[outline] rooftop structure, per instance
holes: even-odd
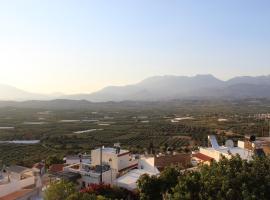
[[[0,200],[19,199],[29,199],[33,197],[37,197],[42,186],[40,177],[35,175],[32,169],[27,168],[20,166],[14,165],[4,169],[1,177],[0,178]]]
[[[160,171],[164,170],[164,168],[171,165],[175,165],[183,167],[187,167],[190,163],[191,157],[191,155],[186,153],[177,153],[179,154],[171,155],[161,155],[155,156],[154,161],[154,166],[158,168]]]
[[[116,171],[112,170],[110,166],[108,165],[98,165],[94,166],[90,164],[84,163],[76,163],[78,164],[69,165],[65,167],[64,166],[63,173],[68,173],[79,174],[78,181],[80,184],[82,188],[83,188],[91,184],[98,184],[102,182],[106,184],[112,184],[116,177]]]
[[[78,173],[71,172],[67,171],[60,171],[62,172],[57,172],[56,175],[58,178],[68,181],[76,182],[80,177],[81,179],[81,175]]]
[[[64,159],[66,164],[70,165],[71,164],[75,164],[81,162],[90,164],[91,160],[91,155],[87,154],[80,154],[76,155],[67,155]]]
[[[200,147],[199,153],[200,151],[200,153],[208,156],[215,159],[217,161],[219,161],[221,158],[223,156],[227,158],[232,158],[230,157],[235,156],[238,154],[241,158],[246,160],[250,160],[253,154],[250,150],[239,147],[232,147],[234,148],[226,147],[223,146],[217,149],[212,147],[206,148]]]
[[[53,174],[63,171],[64,165],[65,164],[53,164],[49,167],[49,171],[52,175]]]
[[[135,190],[137,187],[137,181],[140,177],[140,176],[144,174],[153,175],[157,175],[160,173],[158,169],[155,167],[154,163],[155,158],[153,157],[144,157],[140,159],[138,163],[138,168],[129,171],[118,178],[116,179],[114,183],[118,186],[129,190]]]
[[[201,153],[195,153],[191,155],[193,156],[192,157],[191,164],[195,166],[199,164],[210,164],[212,160],[213,162],[214,158],[208,156]]]
[[[0,200],[21,200],[36,199],[35,197],[39,196],[38,195],[36,190],[34,189],[23,189],[16,191],[2,197],[0,197]]]
[[[138,163],[138,159],[137,159],[133,156],[131,154],[128,150],[121,149],[119,146],[114,147],[116,148],[105,147],[99,148],[91,151],[91,165],[96,166],[94,165],[99,165],[104,164],[108,165],[114,170],[117,172],[120,172],[131,167],[132,167]]]
[[[21,166],[16,165],[12,165],[12,166],[7,167],[7,171],[11,173],[22,174],[26,173],[27,172],[31,172],[31,170],[32,169]]]
[[[156,175],[156,173],[152,173],[148,171],[141,169],[134,169],[124,175],[120,177],[116,180],[116,185],[123,188],[130,190],[135,190],[137,187],[137,181],[141,175],[146,174],[152,175]]]
[[[69,173],[78,174],[81,176],[77,180],[80,184],[81,188],[86,187],[91,184],[98,184],[102,182],[106,184],[118,185],[119,186],[131,190],[135,189],[137,187],[136,183],[139,177],[143,174],[155,175],[159,174],[159,170],[155,166],[155,157],[146,157],[138,158],[138,156],[132,154],[127,150],[121,149],[119,144],[116,144],[114,148],[108,147],[104,147],[92,150],[91,153],[91,164],[85,163],[81,160],[78,163],[65,166],[62,173]]]
[[[63,168],[63,172],[69,172],[73,173],[80,174],[81,178],[78,180],[82,188],[90,184],[97,184],[101,182],[108,184],[113,184],[114,180],[122,173],[138,166],[138,159],[131,155],[129,151],[121,149],[118,143],[114,148],[108,147],[104,147],[92,150],[91,153],[91,163],[85,162],[82,158],[78,159],[76,163],[67,165]],[[73,159],[74,157],[65,157]]]
[[[257,140],[261,142],[262,147],[264,151],[267,155],[270,155],[270,137],[258,137]]]
[[[224,146],[220,146],[217,141],[215,135],[211,135],[207,137],[211,146],[209,147],[200,147],[199,149],[199,153],[196,153],[192,155],[193,159],[193,163],[197,161],[200,162],[208,162],[212,159],[219,161],[222,157],[223,156],[227,158],[231,158],[233,156],[239,155],[242,159],[249,160],[251,160],[253,155],[255,154],[261,156],[259,155],[264,155],[264,153],[262,149],[260,141],[254,141],[256,140],[255,136],[250,136],[246,137],[244,141],[238,141],[237,147],[236,145],[235,147],[233,141],[229,140],[227,140]]]

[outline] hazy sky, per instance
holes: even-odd
[[[33,92],[49,93],[58,91],[67,93],[88,92],[97,90],[107,85],[120,85],[137,82],[149,76],[170,74],[177,75],[213,74],[219,78],[224,79],[239,75],[257,75],[270,74],[270,0],[264,0],[131,0],[69,0],[0,0],[0,83],[9,84]]]

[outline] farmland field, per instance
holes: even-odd
[[[265,116],[270,110],[270,101],[265,100],[219,101],[184,101],[162,102],[147,103],[141,102],[118,103],[114,105],[104,103],[103,106],[93,104],[91,107],[63,109],[63,108],[38,107],[2,106],[0,111],[0,141],[25,140],[40,140],[40,143],[34,144],[0,144],[0,159],[4,164],[16,163],[30,166],[35,162],[45,159],[50,155],[58,155],[60,158],[67,154],[72,154],[82,152],[89,152],[93,148],[103,146],[110,146],[117,142],[121,143],[122,147],[127,148],[134,152],[143,152],[151,150],[151,152],[162,152],[169,148],[179,152],[186,151],[190,151],[200,145],[207,145],[207,134],[217,134],[220,142],[224,142],[226,138],[238,139],[245,134],[268,135],[268,121]]]

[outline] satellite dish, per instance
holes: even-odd
[[[256,140],[256,136],[255,135],[251,135],[249,140],[250,142],[254,142]]]
[[[232,140],[228,140],[225,142],[225,146],[229,148],[233,148],[234,146],[234,142]]]

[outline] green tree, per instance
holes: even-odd
[[[98,199],[96,195],[94,194],[82,193],[76,192],[78,193],[74,193],[68,196],[67,200],[96,200]]]
[[[199,171],[193,172],[189,172],[182,174],[179,178],[178,184],[176,186],[173,190],[173,199],[178,200],[178,199],[189,200],[195,199],[202,200],[266,200],[270,199],[269,187],[270,187],[270,157],[261,157],[263,158],[256,157],[251,161],[242,160],[240,156],[236,156],[231,159],[222,158],[218,163],[214,162],[209,166],[202,166]]]
[[[144,174],[138,179],[137,183],[139,192],[140,192],[140,199],[143,200],[160,200],[162,199],[161,186],[162,185],[159,178],[156,176],[149,176],[148,174]]]
[[[173,166],[171,166],[166,168],[165,168],[160,175],[159,178],[161,185],[161,191],[163,194],[170,193],[172,192],[172,188],[176,186],[178,182],[178,178],[180,175],[180,170],[177,168]]]
[[[74,184],[70,182],[60,181],[61,182],[52,183],[49,187],[45,192],[45,200],[66,200],[69,196],[74,194],[76,191]]]
[[[62,159],[56,155],[50,155],[52,156],[48,156],[46,160],[46,167],[48,168],[50,165],[55,164],[60,164],[64,163],[63,159]]]

